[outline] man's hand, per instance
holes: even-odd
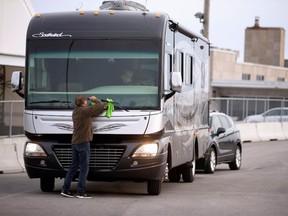
[[[93,102],[97,102],[98,99],[94,96],[90,96],[92,97],[89,97],[89,100]]]

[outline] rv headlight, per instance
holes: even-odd
[[[158,145],[155,143],[151,143],[153,144],[145,144],[141,146],[136,150],[132,156],[132,157],[136,158],[134,157],[152,157],[156,156],[158,149]]]
[[[27,143],[25,149],[25,156],[32,157],[47,157],[47,155],[41,146],[37,144],[33,143]]]

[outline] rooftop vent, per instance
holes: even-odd
[[[104,1],[102,2],[102,6],[100,6],[100,10],[122,10],[139,11],[148,11],[145,6],[139,3],[133,1],[117,0],[115,1]]]
[[[260,18],[261,17],[257,16],[255,18],[255,22],[254,26],[255,28],[259,28],[260,26],[259,22]]]

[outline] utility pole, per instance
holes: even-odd
[[[203,33],[204,37],[208,38],[209,40],[209,22],[210,14],[209,16],[210,10],[210,0],[205,0],[204,5],[204,16],[203,29]]]
[[[204,13],[200,12],[197,12],[195,15],[196,18],[199,18],[200,23],[204,24],[203,25],[203,30],[202,28],[201,32],[205,38],[209,39],[209,16],[210,4],[210,0],[203,0],[205,1],[204,4]]]

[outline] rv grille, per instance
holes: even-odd
[[[121,158],[124,152],[124,147],[107,147],[93,146],[91,145],[90,155],[89,168],[104,169],[113,169],[117,164]],[[60,162],[63,167],[68,169],[70,166],[72,159],[72,150],[71,146],[58,146],[53,149],[55,154],[57,158]]]

